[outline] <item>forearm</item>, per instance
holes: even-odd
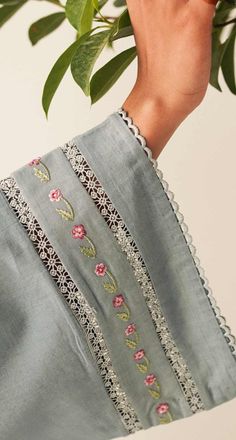
[[[149,96],[147,92],[148,86],[144,87],[137,83],[123,104],[122,107],[133,120],[135,124],[139,128],[140,132],[145,138],[148,146],[152,151],[154,160],[158,157],[170,138],[187,115],[183,110],[175,108],[168,100],[160,96]]]
[[[133,89],[123,104],[123,108],[133,120],[146,140],[148,147],[153,151],[153,157],[157,158],[166,144],[177,128],[190,113],[200,104],[204,97],[209,83],[211,64],[212,22],[217,0],[173,0],[169,2],[165,0],[126,0],[133,29],[137,49],[138,61],[137,79]]]

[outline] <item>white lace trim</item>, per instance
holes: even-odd
[[[123,423],[128,433],[135,433],[143,428],[126,394],[121,387],[118,377],[113,367],[110,355],[100,327],[95,315],[96,312],[90,306],[82,293],[72,280],[40,226],[23,197],[13,176],[0,181],[0,188],[4,194],[11,208],[27,232],[29,237],[32,241],[34,246],[46,268],[75,316],[80,324],[84,332],[92,355],[95,360],[99,373],[103,380],[105,389],[120,416]]]
[[[163,179],[163,175],[162,171],[158,167],[158,161],[153,158],[151,149],[147,146],[146,139],[141,135],[139,130],[137,126],[133,123],[132,118],[128,116],[127,112],[124,109],[120,108],[118,112],[126,123],[135,136],[146,153],[149,159],[152,163],[156,173],[170,202],[184,236],[194,261],[199,274],[202,281],[203,286],[218,322],[221,329],[233,355],[236,360],[236,340],[235,336],[231,332],[230,326],[226,325],[226,321],[225,317],[221,315],[221,311],[217,304],[210,287],[208,279],[206,278],[204,270],[201,266],[200,261],[196,254],[196,249],[192,242],[193,240],[191,235],[189,234],[188,227],[184,221],[184,215],[180,212],[178,203],[174,200],[174,196],[173,192],[169,190],[169,186],[167,182]]]
[[[126,225],[91,168],[81,152],[72,140],[62,146],[62,150],[70,162],[73,169],[97,207],[99,211],[114,234],[115,237],[122,250],[126,255],[129,262],[134,272],[136,279],[140,286],[157,333],[166,356],[179,383],[186,401],[193,413],[200,411],[205,409],[196,384],[186,363],[178,349],[174,341],[165,318],[162,312],[160,304],[149,274],[138,248]]]

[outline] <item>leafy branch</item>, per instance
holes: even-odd
[[[42,100],[43,108],[47,117],[51,102],[66,72],[70,68],[72,76],[86,96],[90,96],[92,105],[103,97],[111,88],[135,58],[137,54],[135,46],[129,48],[113,57],[103,66],[94,73],[95,65],[97,60],[104,49],[113,47],[115,41],[133,35],[133,31],[125,0],[113,0],[113,4],[117,9],[117,15],[111,16],[103,13],[103,8],[110,2],[106,0],[67,0],[64,5],[60,0],[34,0],[38,1],[46,1],[54,5],[58,9],[54,13],[40,18],[29,27],[28,36],[33,46],[60,27],[62,23],[66,21],[68,25],[73,27],[75,31],[75,39],[66,50],[62,53],[54,64],[47,78],[43,89]],[[210,84],[218,90],[222,91],[219,82],[219,73],[222,71],[225,82],[232,93],[236,95],[235,61],[234,55],[236,34],[236,15],[232,18],[232,13],[236,12],[236,0],[219,0],[216,7],[216,13],[213,20],[212,35],[212,62]],[[33,2],[28,0],[0,0],[0,28],[24,6]],[[225,29],[229,32],[223,42],[222,35]]]

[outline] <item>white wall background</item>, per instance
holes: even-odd
[[[159,157],[159,165],[170,185],[183,212],[199,256],[219,305],[235,335],[236,333],[236,259],[235,255],[236,243],[236,209],[235,204],[236,194],[235,175],[236,153],[236,124],[235,120],[236,98],[223,85],[223,94],[209,86],[205,101],[180,126]],[[32,1],[13,17],[0,31],[0,52],[1,56],[0,89],[1,134],[0,178],[7,177],[9,173],[26,163],[32,158],[47,152],[98,123],[122,104],[131,89],[135,77],[136,67],[135,61],[113,89],[100,101],[91,108],[89,99],[84,97],[68,71],[52,103],[48,121],[44,115],[41,104],[41,95],[44,82],[54,62],[67,46],[71,43],[74,36],[72,28],[66,23],[58,30],[32,48],[27,36],[27,29],[32,22],[43,16],[56,11],[55,7],[45,2],[36,2]],[[161,440],[181,439],[202,440],[212,439],[217,440],[234,440],[236,433],[236,399],[211,410],[166,426],[156,427],[132,436],[138,439],[154,440],[158,435]],[[131,38],[118,44],[117,48],[126,48],[133,43]],[[103,57],[102,63],[111,56],[108,51]]]

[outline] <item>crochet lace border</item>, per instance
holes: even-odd
[[[180,210],[178,203],[174,199],[174,193],[169,190],[169,184],[164,180],[162,171],[159,168],[158,161],[153,158],[152,151],[147,145],[146,139],[144,137],[140,132],[139,128],[134,124],[132,119],[123,108],[119,108],[118,112],[138,141],[152,163],[155,171],[169,200],[181,229],[195,264],[204,288],[217,320],[225,338],[236,361],[236,338],[232,333],[230,327],[226,324],[226,320],[224,316],[222,316],[221,311],[213,295],[212,290],[209,285],[209,282],[205,275],[204,269],[202,267],[199,259],[196,254],[196,248],[193,244],[193,239],[185,222],[184,217]]]

